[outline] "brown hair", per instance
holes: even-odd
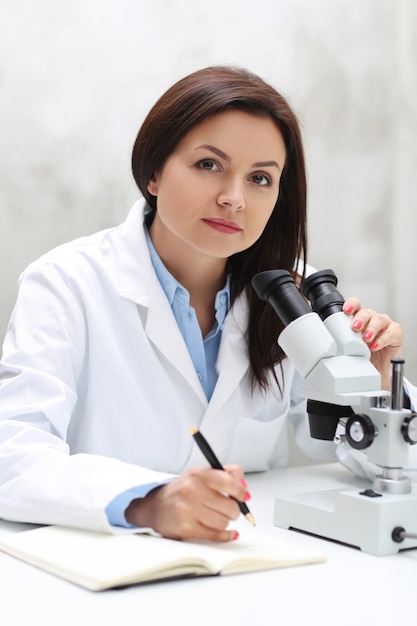
[[[297,119],[284,97],[258,76],[243,69],[234,67],[215,66],[197,71],[180,80],[164,93],[150,111],[138,133],[132,153],[132,169],[134,178],[141,192],[152,209],[156,212],[156,198],[149,193],[147,187],[151,178],[160,171],[168,158],[188,132],[205,119],[225,110],[236,109],[245,111],[257,116],[271,118],[281,133],[286,147],[286,160],[281,179],[279,196],[271,216],[260,238],[248,249],[234,255],[229,259],[232,270],[232,302],[240,293],[245,293],[248,301],[248,324],[246,332],[251,370],[252,385],[257,384],[265,390],[270,384],[269,373],[278,381],[273,367],[285,357],[276,339],[284,326],[269,304],[259,299],[251,287],[251,279],[257,273],[265,270],[279,268],[294,272],[300,261],[306,262],[307,243],[306,224],[306,178],[303,145]]]

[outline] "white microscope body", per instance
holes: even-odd
[[[314,312],[300,294],[288,272],[274,270],[256,275],[252,284],[261,298],[269,301],[285,325],[277,341],[303,377],[302,394],[307,399],[311,434],[314,438],[334,440],[340,444],[366,452],[367,460],[381,469],[368,489],[331,490],[276,497],[274,512],[274,524],[280,527],[300,530],[358,547],[365,552],[377,555],[393,554],[403,549],[417,547],[417,485],[411,481],[404,470],[408,465],[410,445],[417,443],[417,415],[403,406],[403,361],[399,359],[392,362],[391,392],[381,390],[380,375],[369,359],[369,350],[359,334],[351,330],[349,318],[341,311],[343,298],[336,290],[337,279],[331,270],[318,271],[303,282],[302,291],[311,302]]]

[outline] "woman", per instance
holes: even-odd
[[[308,437],[304,401],[297,396],[298,375],[275,341],[282,325],[270,306],[255,296],[249,283],[256,272],[277,267],[289,270],[302,266],[306,257],[306,181],[302,144],[297,120],[285,100],[260,78],[241,69],[216,67],[195,72],[169,89],[150,111],[136,139],[132,157],[133,174],[144,199],[137,202],[122,226],[59,247],[30,266],[21,277],[18,299],[6,337],[0,375],[0,517],[20,521],[63,524],[114,532],[118,525],[150,528],[168,537],[229,541],[238,535],[227,525],[240,515],[236,500],[249,500],[242,472],[264,470],[288,462],[287,427],[291,420],[298,440],[310,455],[335,455],[333,445],[315,442]],[[387,316],[361,309],[357,299],[348,299],[343,308],[370,348],[384,385],[388,385],[390,359],[401,352],[402,329]],[[188,431],[194,424],[201,427],[222,461],[228,464],[226,473],[208,468]]]

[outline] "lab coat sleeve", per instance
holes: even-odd
[[[37,262],[34,267],[29,267],[21,278],[18,298],[6,336],[0,370],[0,517],[14,521],[45,524],[60,524],[115,533],[115,528],[109,524],[105,510],[107,505],[120,493],[139,486],[161,483],[173,475],[157,472],[109,457],[80,453],[71,455],[66,439],[71,413],[77,398],[77,386],[82,376],[83,356],[87,348],[82,300],[67,279],[53,263]]]
[[[407,394],[410,401],[410,406],[413,411],[416,411],[417,407],[417,387],[405,378],[404,379],[404,390],[406,394]]]

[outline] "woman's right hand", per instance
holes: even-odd
[[[245,482],[242,467],[235,465],[225,466],[225,471],[213,469],[205,466],[198,466],[189,470],[170,483],[157,488],[149,492],[146,497],[133,500],[125,512],[126,521],[137,526],[151,528],[168,538],[179,539],[201,539],[224,542],[236,539],[238,534],[235,530],[227,529],[230,521],[239,518],[240,510],[236,500],[243,501],[250,499]]]

